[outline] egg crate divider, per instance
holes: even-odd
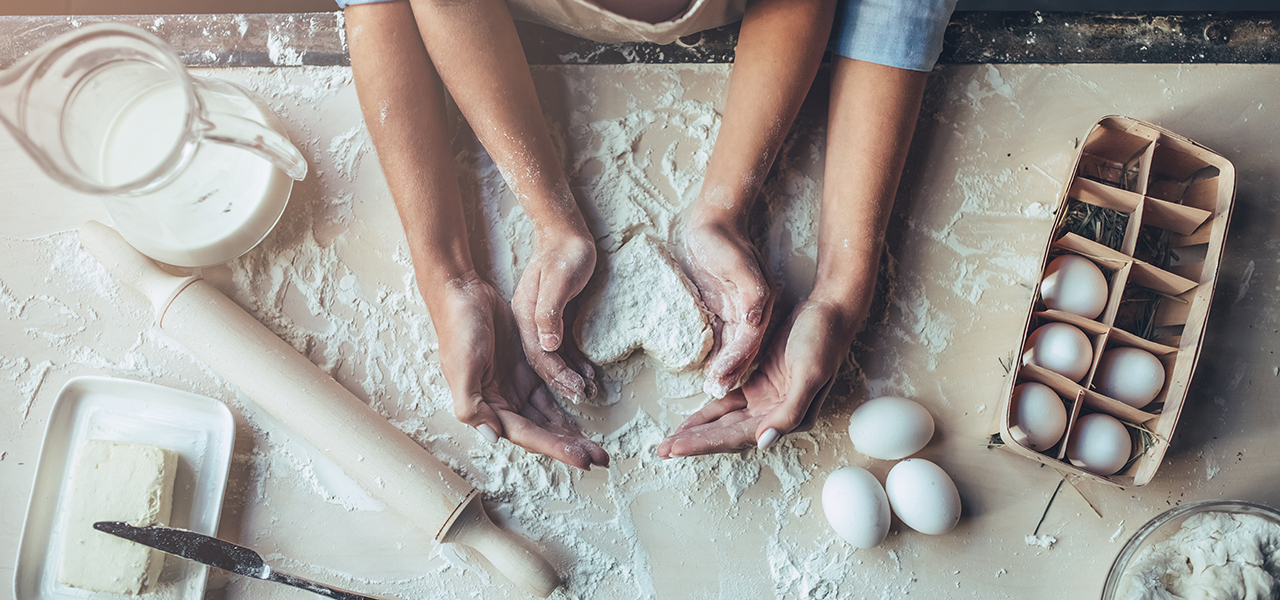
[[[1199,356],[1219,269],[1235,193],[1236,177],[1232,163],[1203,145],[1149,123],[1123,116],[1106,116],[1091,128],[1074,162],[1071,180],[1060,196],[1052,235],[1042,257],[1041,274],[1053,258],[1070,252],[1091,259],[1108,277],[1108,304],[1096,320],[1045,308],[1037,285],[1022,335],[1023,345],[1014,359],[1015,377],[1009,378],[997,417],[1004,448],[1060,470],[1120,487],[1143,486],[1152,479],[1165,454],[1183,407]],[[1066,444],[1080,415],[1092,412],[1104,413],[1151,432],[1151,444],[1139,458],[1112,476],[1100,476],[1074,466],[1066,458]],[[1165,367],[1166,382],[1157,398],[1141,410],[1096,392],[1091,386],[1102,352],[1120,346],[1138,347],[1155,355]],[[1068,427],[1058,444],[1040,453],[1020,443],[1026,436],[1011,424],[1011,402],[1014,386],[1031,380],[1051,387],[1067,403]],[[1036,365],[1020,365],[1028,336],[1037,326],[1056,321],[1077,325],[1090,339],[1094,355],[1088,373],[1080,383]],[[1067,231],[1065,222],[1071,202],[1080,202],[1127,215],[1127,226],[1117,249]],[[1160,296],[1147,339],[1121,318],[1122,301],[1153,295]],[[1141,236],[1168,236],[1168,266],[1157,266],[1139,242]],[[1128,426],[1135,454],[1146,446],[1137,430]]]

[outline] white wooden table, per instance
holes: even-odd
[[[770,452],[663,463],[653,446],[704,398],[662,398],[666,383],[637,361],[631,382],[613,391],[617,404],[582,410],[581,422],[613,454],[613,468],[581,474],[506,445],[489,447],[452,418],[426,309],[413,289],[405,243],[383,177],[363,131],[349,68],[284,66],[201,70],[263,91],[312,165],[276,231],[248,255],[203,275],[484,491],[491,512],[535,542],[566,577],[565,598],[885,597],[1094,598],[1120,545],[1144,522],[1173,504],[1222,497],[1280,505],[1278,323],[1280,200],[1280,66],[1220,65],[941,66],[932,77],[887,241],[891,276],[855,349],[860,368],[850,385],[839,386],[815,433],[792,436]],[[1052,547],[1027,544],[1060,477],[1051,469],[986,446],[1006,374],[1001,364],[1016,348],[1055,203],[1074,154],[1073,141],[1108,113],[1128,115],[1160,124],[1225,154],[1240,172],[1236,208],[1201,362],[1172,449],[1152,484],[1135,490],[1084,484],[1078,493],[1064,486],[1039,528]],[[102,213],[98,203],[57,188],[0,134],[0,382],[0,598],[7,597],[46,418],[64,381],[79,375],[109,375],[158,383],[224,400],[236,415],[238,434],[219,535],[255,548],[284,570],[387,598],[509,598],[520,594],[392,514],[155,329],[144,305],[114,285],[78,247],[70,228]],[[953,476],[965,506],[960,526],[946,536],[926,537],[896,522],[880,548],[855,551],[832,535],[818,499],[825,475],[843,465],[861,465],[882,477],[891,465],[856,454],[844,431],[849,411],[866,397],[892,393],[915,397],[934,414],[939,433],[922,453]],[[695,175],[679,190],[662,174],[659,157],[683,140],[690,162],[711,143],[692,144],[674,119],[708,109],[673,104],[671,99],[719,104],[727,81],[727,65],[535,67],[551,126],[572,160],[604,152],[600,136],[582,130],[650,110],[666,115],[626,131],[639,151],[625,174],[648,178],[670,204],[697,191]],[[765,192],[777,215],[809,215],[820,194],[822,101],[812,102],[783,158],[785,178]],[[473,230],[520,225],[491,170],[480,167],[460,133],[461,178],[474,201]],[[769,259],[785,265],[789,298],[802,294],[813,271],[801,220],[769,242]],[[306,598],[305,592],[214,573],[206,598]],[[586,165],[570,175],[589,214],[600,174]],[[518,263],[527,247],[494,239],[479,255]]]

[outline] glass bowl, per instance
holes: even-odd
[[[1262,505],[1239,501],[1208,500],[1183,504],[1158,515],[1140,528],[1124,545],[1115,560],[1107,576],[1102,595],[1103,600],[1122,599],[1130,586],[1126,576],[1134,563],[1147,549],[1168,539],[1180,531],[1185,521],[1196,515],[1217,512],[1234,514],[1255,515],[1280,528],[1280,511]]]

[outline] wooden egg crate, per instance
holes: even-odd
[[[1201,347],[1228,228],[1235,188],[1235,172],[1231,162],[1193,141],[1153,125],[1126,117],[1110,116],[1095,124],[1082,144],[1068,184],[1060,197],[1055,225],[1041,264],[1041,274],[1052,259],[1070,252],[1092,260],[1108,279],[1108,303],[1096,320],[1045,308],[1037,285],[1022,337],[1024,346],[1029,333],[1044,323],[1058,321],[1076,325],[1090,338],[1094,358],[1087,374],[1080,383],[1036,365],[1020,365],[1025,346],[1019,350],[997,416],[1003,447],[1069,473],[1123,487],[1144,485],[1152,479],[1164,456],[1182,410]],[[1099,393],[1092,385],[1099,358],[1105,350],[1120,346],[1138,347],[1154,354],[1165,367],[1166,383],[1155,400],[1140,410]],[[1125,423],[1133,441],[1133,458],[1119,473],[1101,477],[1072,465],[1066,458],[1066,444],[1080,415],[1092,412],[1106,413]],[[1067,406],[1067,431],[1055,446],[1039,453],[1025,445],[1026,435],[1010,424],[1013,387],[1028,380],[1044,384],[1056,391]],[[1113,227],[1070,232],[1069,212],[1108,210]]]

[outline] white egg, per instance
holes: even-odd
[[[926,446],[934,433],[935,423],[929,412],[917,402],[901,397],[886,396],[866,401],[855,410],[851,416],[849,426],[849,435],[856,449],[869,457],[886,460],[901,459],[917,452]]]
[[[1056,392],[1047,386],[1037,382],[1027,382],[1015,386],[1010,404],[1010,432],[1023,434],[1026,438],[1019,443],[1033,450],[1042,451],[1049,449],[1059,442],[1065,430],[1067,421],[1067,412],[1063,401]]]
[[[1078,255],[1066,254],[1052,260],[1047,267],[1040,286],[1041,299],[1048,308],[1068,312],[1091,319],[1095,318],[1104,310],[1107,300],[1108,290],[1106,278],[1098,267],[1090,260]]]
[[[1093,379],[1093,384],[1100,393],[1140,409],[1144,407],[1157,397],[1165,385],[1165,370],[1163,365],[1155,355],[1142,349],[1130,347],[1117,347],[1104,352],[1101,357]]]
[[[1097,413],[1081,416],[1075,423],[1067,445],[1067,457],[1073,465],[1096,474],[1105,476],[1114,474],[1128,462],[1132,449],[1132,441],[1126,426],[1112,416]]]
[[[1065,376],[1070,380],[1078,382],[1086,375],[1092,360],[1092,348],[1088,337],[1078,328],[1070,324],[1059,322],[1051,322],[1037,328],[1029,337],[1024,347],[1023,364],[1033,364]]]
[[[927,460],[917,458],[904,460],[895,465],[888,474],[885,486],[890,505],[897,516],[908,526],[922,533],[936,535],[950,531],[958,523],[961,513],[961,506],[958,492],[952,480],[939,466]]]
[[[890,523],[890,505],[884,490],[874,476],[866,470],[858,467],[844,467],[830,474],[825,481],[822,492],[822,505],[824,513],[833,530],[845,541],[858,548],[873,548],[886,538]]]

